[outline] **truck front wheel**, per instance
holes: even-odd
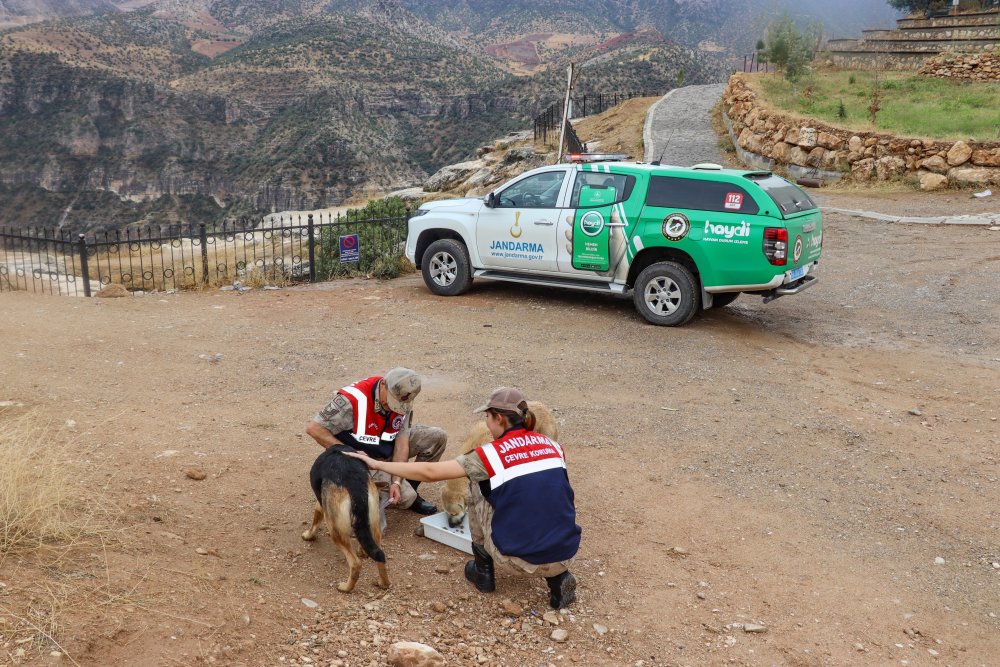
[[[698,310],[700,302],[700,292],[696,286],[696,280],[689,270],[682,265],[669,261],[652,264],[640,273],[635,283],[633,296],[635,307],[646,320],[656,325],[675,326],[686,324]]]
[[[466,247],[460,242],[450,239],[440,239],[429,246],[421,259],[422,275],[425,283],[433,294],[444,296],[453,296],[461,294],[469,289],[472,283],[472,278],[470,270],[470,261]]]

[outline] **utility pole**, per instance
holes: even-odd
[[[556,164],[561,164],[563,157],[563,150],[564,146],[566,125],[569,120],[570,101],[576,72],[575,67],[575,63],[571,63],[567,69],[568,79],[566,95],[564,105],[562,124],[560,130],[560,138],[557,153],[557,159]]]

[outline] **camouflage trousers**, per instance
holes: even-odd
[[[527,576],[536,576],[549,577],[556,576],[568,570],[575,559],[571,559],[554,563],[540,564],[530,563],[520,558],[501,553],[492,540],[492,532],[491,528],[494,509],[491,504],[484,499],[478,483],[470,483],[470,494],[468,512],[472,539],[474,543],[483,545],[493,559],[495,564],[505,564],[517,574]]]
[[[447,443],[447,433],[443,428],[414,424],[408,429],[410,458],[418,462],[436,462],[440,460],[445,450]],[[386,511],[389,501],[389,489],[391,482],[391,476],[385,472],[371,470],[370,474],[378,489],[380,498],[380,522],[383,533],[387,529]],[[396,507],[403,509],[408,508],[416,501],[417,493],[407,480],[403,479],[400,488],[400,502]]]

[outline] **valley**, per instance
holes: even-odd
[[[128,223],[167,224],[189,220],[196,213],[207,223],[285,209],[336,206],[350,199],[420,184],[442,165],[466,159],[478,145],[530,125],[532,116],[563,96],[566,64],[580,63],[578,93],[640,92],[657,96],[678,85],[722,80],[732,53],[714,45],[744,48],[759,35],[762,17],[756,0],[734,12],[714,1],[614,0],[592,6],[559,0],[543,12],[526,2],[418,2],[414,0],[137,0],[132,2],[9,0],[0,3],[0,21],[26,23],[0,33],[0,225],[50,227],[60,220],[74,231],[115,228]]]

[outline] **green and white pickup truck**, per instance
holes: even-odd
[[[484,196],[424,203],[409,220],[405,255],[420,268],[426,285],[435,295],[454,296],[469,290],[475,277],[624,295],[632,291],[636,309],[651,323],[670,326],[686,324],[700,309],[729,305],[742,293],[762,295],[765,302],[802,291],[817,282],[814,272],[821,255],[823,238],[822,215],[813,200],[797,186],[769,172],[728,170],[709,164],[688,168],[624,162],[592,162],[549,166],[527,172]]]

